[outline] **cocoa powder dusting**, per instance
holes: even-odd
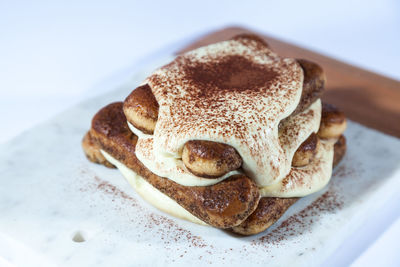
[[[122,200],[125,204],[130,205],[136,209],[145,219],[134,218],[131,223],[140,223],[145,227],[144,232],[151,231],[155,232],[154,238],[159,238],[158,243],[163,245],[165,250],[171,250],[171,245],[183,241],[182,250],[178,249],[177,259],[174,252],[167,260],[174,262],[179,258],[183,258],[190,253],[189,248],[201,249],[202,253],[198,258],[201,262],[212,264],[213,262],[209,261],[207,255],[217,256],[218,261],[229,263],[230,259],[229,255],[233,253],[238,253],[244,258],[254,256],[256,251],[261,249],[267,252],[266,257],[274,258],[274,254],[268,254],[271,248],[276,247],[285,246],[286,241],[308,233],[312,232],[313,225],[318,223],[326,214],[333,214],[339,211],[343,207],[344,203],[341,196],[332,187],[318,198],[301,211],[289,217],[274,228],[265,231],[264,236],[257,238],[252,238],[241,247],[219,249],[211,244],[207,243],[203,238],[180,226],[173,220],[161,215],[149,212],[139,204],[135,198],[130,196],[115,186],[95,176],[95,186],[90,188],[93,190],[100,191],[107,195],[112,197],[112,202],[117,206],[118,200]],[[82,192],[88,192],[89,188],[86,187],[81,189]],[[235,236],[231,236],[227,234],[225,238],[240,238]],[[119,210],[124,210],[124,207],[115,207]],[[152,246],[153,243],[147,245]],[[315,248],[310,249],[315,251]],[[339,173],[343,171],[338,170]]]
[[[266,235],[250,242],[252,246],[260,246],[264,248],[267,248],[271,246],[278,246],[283,241],[295,236],[303,235],[307,232],[311,232],[314,224],[318,222],[323,215],[335,213],[343,207],[344,203],[343,201],[335,191],[331,189],[322,195],[303,210],[293,215],[284,221],[276,228],[271,231]]]
[[[264,87],[273,82],[278,75],[276,71],[270,69],[265,65],[257,64],[239,55],[234,55],[230,56],[226,56],[219,61],[212,61],[207,63],[191,64],[183,64],[183,69],[186,74],[189,82],[191,82],[197,90],[198,96],[203,98],[211,94],[219,93],[223,93],[227,91],[259,91],[259,89]]]
[[[146,216],[146,220],[144,223],[145,228],[149,230],[161,225],[163,227],[158,229],[157,236],[161,239],[165,246],[165,249],[168,249],[168,245],[172,242],[176,242],[181,241],[187,243],[188,247],[200,248],[204,248],[209,247],[202,238],[193,234],[188,230],[184,229],[177,224],[172,220],[164,216],[159,215],[157,214],[151,213]],[[144,209],[138,204],[136,199],[130,196],[113,185],[97,177],[95,177],[97,184],[96,189],[100,190],[106,194],[113,196],[113,203],[116,198],[120,198],[127,202],[132,206],[139,209],[142,214],[147,214]]]
[[[353,166],[349,164],[345,161],[342,161],[337,167],[334,171],[333,174],[335,177],[340,178],[353,177],[357,175],[357,171]]]
[[[169,64],[159,69],[149,76],[146,80],[160,106],[157,124],[157,130],[152,137],[157,145],[158,150],[173,153],[178,153],[181,146],[189,140],[208,139],[234,146],[240,155],[246,155],[250,165],[257,169],[253,178],[259,182],[265,184],[272,182],[270,177],[278,177],[279,167],[278,160],[284,158],[283,150],[277,148],[279,144],[275,137],[273,142],[266,141],[272,139],[279,120],[292,109],[302,90],[303,72],[297,61],[291,58],[283,58],[272,52],[263,41],[250,36],[241,36],[240,38],[207,46],[179,56]],[[144,147],[139,146],[145,141],[138,141],[137,153],[144,155]]]
[[[95,180],[100,183],[97,185],[97,189],[98,189],[104,192],[104,193],[112,195],[116,197],[120,197],[126,200],[129,200],[131,205],[137,207],[138,205],[135,199],[131,197],[113,185],[105,181],[102,181],[100,178],[96,177],[95,176]]]

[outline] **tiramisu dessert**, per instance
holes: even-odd
[[[346,150],[345,138],[342,134],[346,127],[346,117],[333,106],[321,102],[320,98],[324,89],[325,77],[322,69],[316,64],[307,60],[279,57],[261,38],[254,35],[245,34],[237,36],[229,40],[202,47],[178,56],[170,63],[156,70],[122,102],[113,103],[103,108],[94,116],[90,130],[83,139],[83,148],[89,160],[110,167],[117,167],[141,196],[157,208],[176,217],[246,235],[256,234],[266,229],[279,219],[296,200],[322,189],[330,180],[333,167],[340,161]]]

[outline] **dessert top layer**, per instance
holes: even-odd
[[[282,58],[270,50],[267,45],[258,39],[246,38],[238,38],[200,48],[179,56],[169,64],[157,70],[145,81],[150,87],[160,107],[156,127],[152,137],[154,154],[159,155],[157,160],[163,161],[167,157],[179,158],[184,144],[190,140],[207,140],[229,144],[235,148],[243,159],[243,168],[247,174],[256,181],[259,186],[269,185],[284,177],[290,169],[291,159],[287,159],[278,139],[278,125],[280,121],[290,115],[295,109],[299,102],[302,90],[303,72],[296,60],[288,58]]]

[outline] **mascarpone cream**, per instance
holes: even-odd
[[[104,157],[112,164],[117,167],[129,183],[142,198],[158,209],[171,215],[175,217],[190,221],[202,225],[208,225],[193,215],[173,200],[166,195],[162,193],[151,185],[146,180],[119,161],[103,150],[100,150]]]
[[[290,162],[280,144],[278,134],[278,126],[281,120],[289,116],[296,109],[301,96],[303,80],[303,71],[295,59],[280,57],[265,46],[254,40],[229,40],[197,49],[178,57],[169,64],[155,71],[146,81],[149,85],[159,105],[158,120],[152,138],[153,145],[152,152],[157,165],[162,165],[165,158],[180,159],[183,146],[188,140],[207,140],[229,144],[235,148],[243,159],[243,171],[261,187],[273,184],[286,175],[287,167],[281,162]],[[149,149],[149,139],[139,138],[136,149],[137,157],[148,167],[148,162],[143,162]]]

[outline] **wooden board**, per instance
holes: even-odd
[[[256,33],[264,37],[274,51],[283,56],[289,57],[310,59],[322,66],[326,74],[328,82],[323,100],[333,104],[342,109],[351,120],[356,121],[364,125],[400,138],[400,82],[377,74],[339,61],[334,59],[290,44],[262,34]],[[226,40],[237,34],[252,32],[246,29],[234,27],[230,27],[208,34],[179,52],[190,50],[205,45],[220,41]]]

